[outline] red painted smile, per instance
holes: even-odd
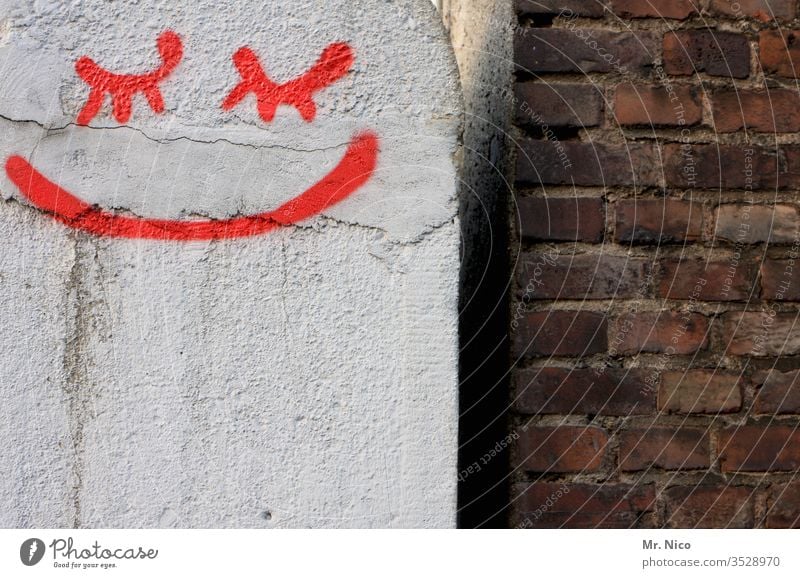
[[[6,171],[9,178],[32,204],[53,218],[72,228],[98,235],[115,237],[183,241],[223,239],[260,235],[279,227],[292,225],[316,215],[347,198],[368,181],[375,171],[379,149],[379,138],[372,133],[366,132],[356,136],[350,144],[343,158],[335,168],[309,189],[272,211],[224,220],[163,220],[117,215],[88,204],[46,178],[21,156],[11,156],[6,163]]]

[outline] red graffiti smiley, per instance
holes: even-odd
[[[272,122],[279,104],[288,104],[297,108],[304,120],[310,122],[316,117],[316,105],[313,99],[314,94],[338,80],[348,72],[354,61],[353,50],[347,44],[333,44],[325,50],[318,61],[308,72],[296,79],[280,85],[272,81],[265,73],[255,53],[247,47],[241,48],[232,58],[243,80],[228,96],[222,104],[223,110],[231,110],[250,93],[255,94],[258,102],[258,113],[265,122]]]
[[[315,184],[274,210],[248,216],[217,220],[210,219],[168,220],[115,214],[85,202],[49,179],[22,156],[14,155],[7,159],[5,167],[9,179],[34,206],[54,219],[72,228],[100,236],[181,241],[210,240],[261,235],[282,226],[289,226],[312,217],[347,198],[369,181],[376,169],[380,143],[374,132],[366,131],[355,136],[337,166]],[[316,64],[305,75],[284,84],[277,84],[268,78],[253,51],[245,47],[236,52],[232,59],[243,80],[224,100],[222,108],[229,111],[251,93],[257,97],[259,114],[264,121],[273,121],[278,105],[287,104],[296,107],[305,121],[310,122],[315,118],[317,110],[313,95],[346,75],[354,61],[354,53],[347,44],[333,44],[325,50]],[[167,30],[158,39],[157,45],[162,64],[148,74],[127,75],[108,72],[88,57],[82,57],[75,65],[76,72],[90,87],[89,97],[77,120],[79,125],[88,125],[99,113],[106,95],[111,96],[114,116],[119,123],[127,123],[132,115],[132,99],[138,93],[142,93],[155,113],[164,113],[165,105],[159,86],[178,68],[183,56],[183,43],[176,33]]]
[[[106,94],[110,94],[113,101],[113,110],[116,120],[121,123],[128,122],[131,116],[132,98],[138,92],[142,92],[149,102],[152,109],[157,113],[163,112],[165,106],[158,84],[172,73],[181,61],[183,54],[183,46],[179,36],[171,31],[166,31],[158,38],[157,45],[163,64],[152,73],[137,75],[128,75],[116,74],[106,71],[87,56],[81,57],[75,65],[76,73],[92,88],[88,100],[77,119],[78,124],[87,125],[99,112]]]

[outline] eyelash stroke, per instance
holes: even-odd
[[[111,95],[113,103],[113,114],[118,122],[125,123],[131,118],[132,98],[137,92],[142,92],[147,99],[153,111],[161,114],[164,110],[164,99],[157,84],[173,72],[183,58],[183,47],[180,37],[172,31],[166,31],[157,38],[157,48],[162,60],[161,66],[151,73],[139,75],[118,75],[105,70],[87,56],[82,57],[76,62],[75,69],[79,76],[92,88],[86,104],[79,115],[77,121],[81,125],[87,125],[98,114],[106,94]]]
[[[285,104],[294,106],[306,122],[312,122],[316,116],[317,106],[313,99],[313,94],[332,84],[347,74],[354,63],[354,52],[348,44],[338,43],[329,46],[309,71],[294,80],[281,84],[274,83],[264,71],[256,54],[249,47],[242,47],[233,56],[234,63],[243,80],[231,92],[223,102],[222,108],[227,111],[233,109],[250,93],[254,93],[257,99],[259,116],[266,122],[270,122],[274,119],[278,105]]]

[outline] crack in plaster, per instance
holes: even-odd
[[[401,239],[392,238],[388,230],[381,227],[359,223],[358,221],[332,217],[322,214],[317,216],[317,221],[306,224],[293,223],[292,228],[308,230],[319,228],[319,221],[376,232],[388,235],[391,243],[401,246],[415,245],[439,229],[454,222],[457,216],[426,224],[422,231],[413,237]],[[174,138],[156,139],[140,129],[126,126],[116,127],[84,127],[93,130],[128,130],[136,132],[153,142],[163,144],[184,140],[192,143],[213,145],[222,142],[235,146],[252,148],[256,150],[265,149],[279,149],[302,153],[323,152],[347,147],[351,143],[344,143],[317,149],[300,149],[278,145],[256,145],[236,142],[223,138],[206,141],[183,136]],[[36,142],[28,158],[33,157],[41,141],[51,135],[79,125],[73,122],[60,127],[48,127],[39,121],[28,119],[16,119],[0,114],[0,120],[12,123],[23,124],[27,123],[36,125],[46,132],[46,136]],[[180,216],[199,218],[211,221],[222,221],[236,218],[253,216],[239,211],[220,217],[196,211],[190,213],[182,211]],[[135,218],[147,218],[128,207],[120,206],[113,206],[105,208]],[[47,212],[13,196],[4,198],[5,202],[15,202],[43,213]]]
[[[120,126],[99,127],[79,125],[73,121],[64,125],[52,127],[38,121],[30,119],[16,119],[0,114],[0,120],[15,124],[32,124],[40,128],[46,133],[43,138],[65,131],[70,128],[75,127],[85,128],[91,130],[114,131],[118,130],[135,132],[140,134],[146,139],[157,144],[168,144],[176,142],[185,141],[197,144],[206,144],[210,145],[225,143],[233,146],[251,148],[255,150],[284,150],[301,153],[308,153],[323,152],[345,148],[351,144],[348,142],[340,143],[327,147],[305,149],[276,144],[262,145],[232,141],[228,139],[222,138],[211,140],[205,140],[184,136],[169,138],[157,138],[149,134],[143,129],[126,125]]]

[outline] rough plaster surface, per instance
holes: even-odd
[[[94,237],[55,222],[29,204],[4,173],[0,177],[0,226],[5,244],[0,257],[0,365],[4,444],[0,452],[0,525],[11,527],[451,527],[456,523],[458,204],[454,162],[462,119],[457,74],[445,34],[428,0],[306,1],[158,2],[0,2],[0,158],[20,154],[59,186],[104,209],[151,218],[224,218],[270,210],[303,191],[337,163],[354,134],[368,129],[380,136],[381,150],[375,177],[348,199],[299,225],[254,238],[188,243]],[[270,76],[281,83],[305,71],[330,43],[345,41],[356,50],[352,73],[317,95],[318,117],[307,124],[292,107],[281,107],[272,124],[259,119],[252,97],[228,113],[219,104],[240,79],[230,58],[241,45],[255,49]],[[161,85],[167,111],[157,116],[140,96],[134,99],[132,119],[121,127],[110,113],[109,100],[89,128],[75,125],[89,89],[75,73],[74,62],[85,54],[114,72],[144,72],[156,66],[155,38],[167,28],[181,34],[186,55],[175,73]]]

